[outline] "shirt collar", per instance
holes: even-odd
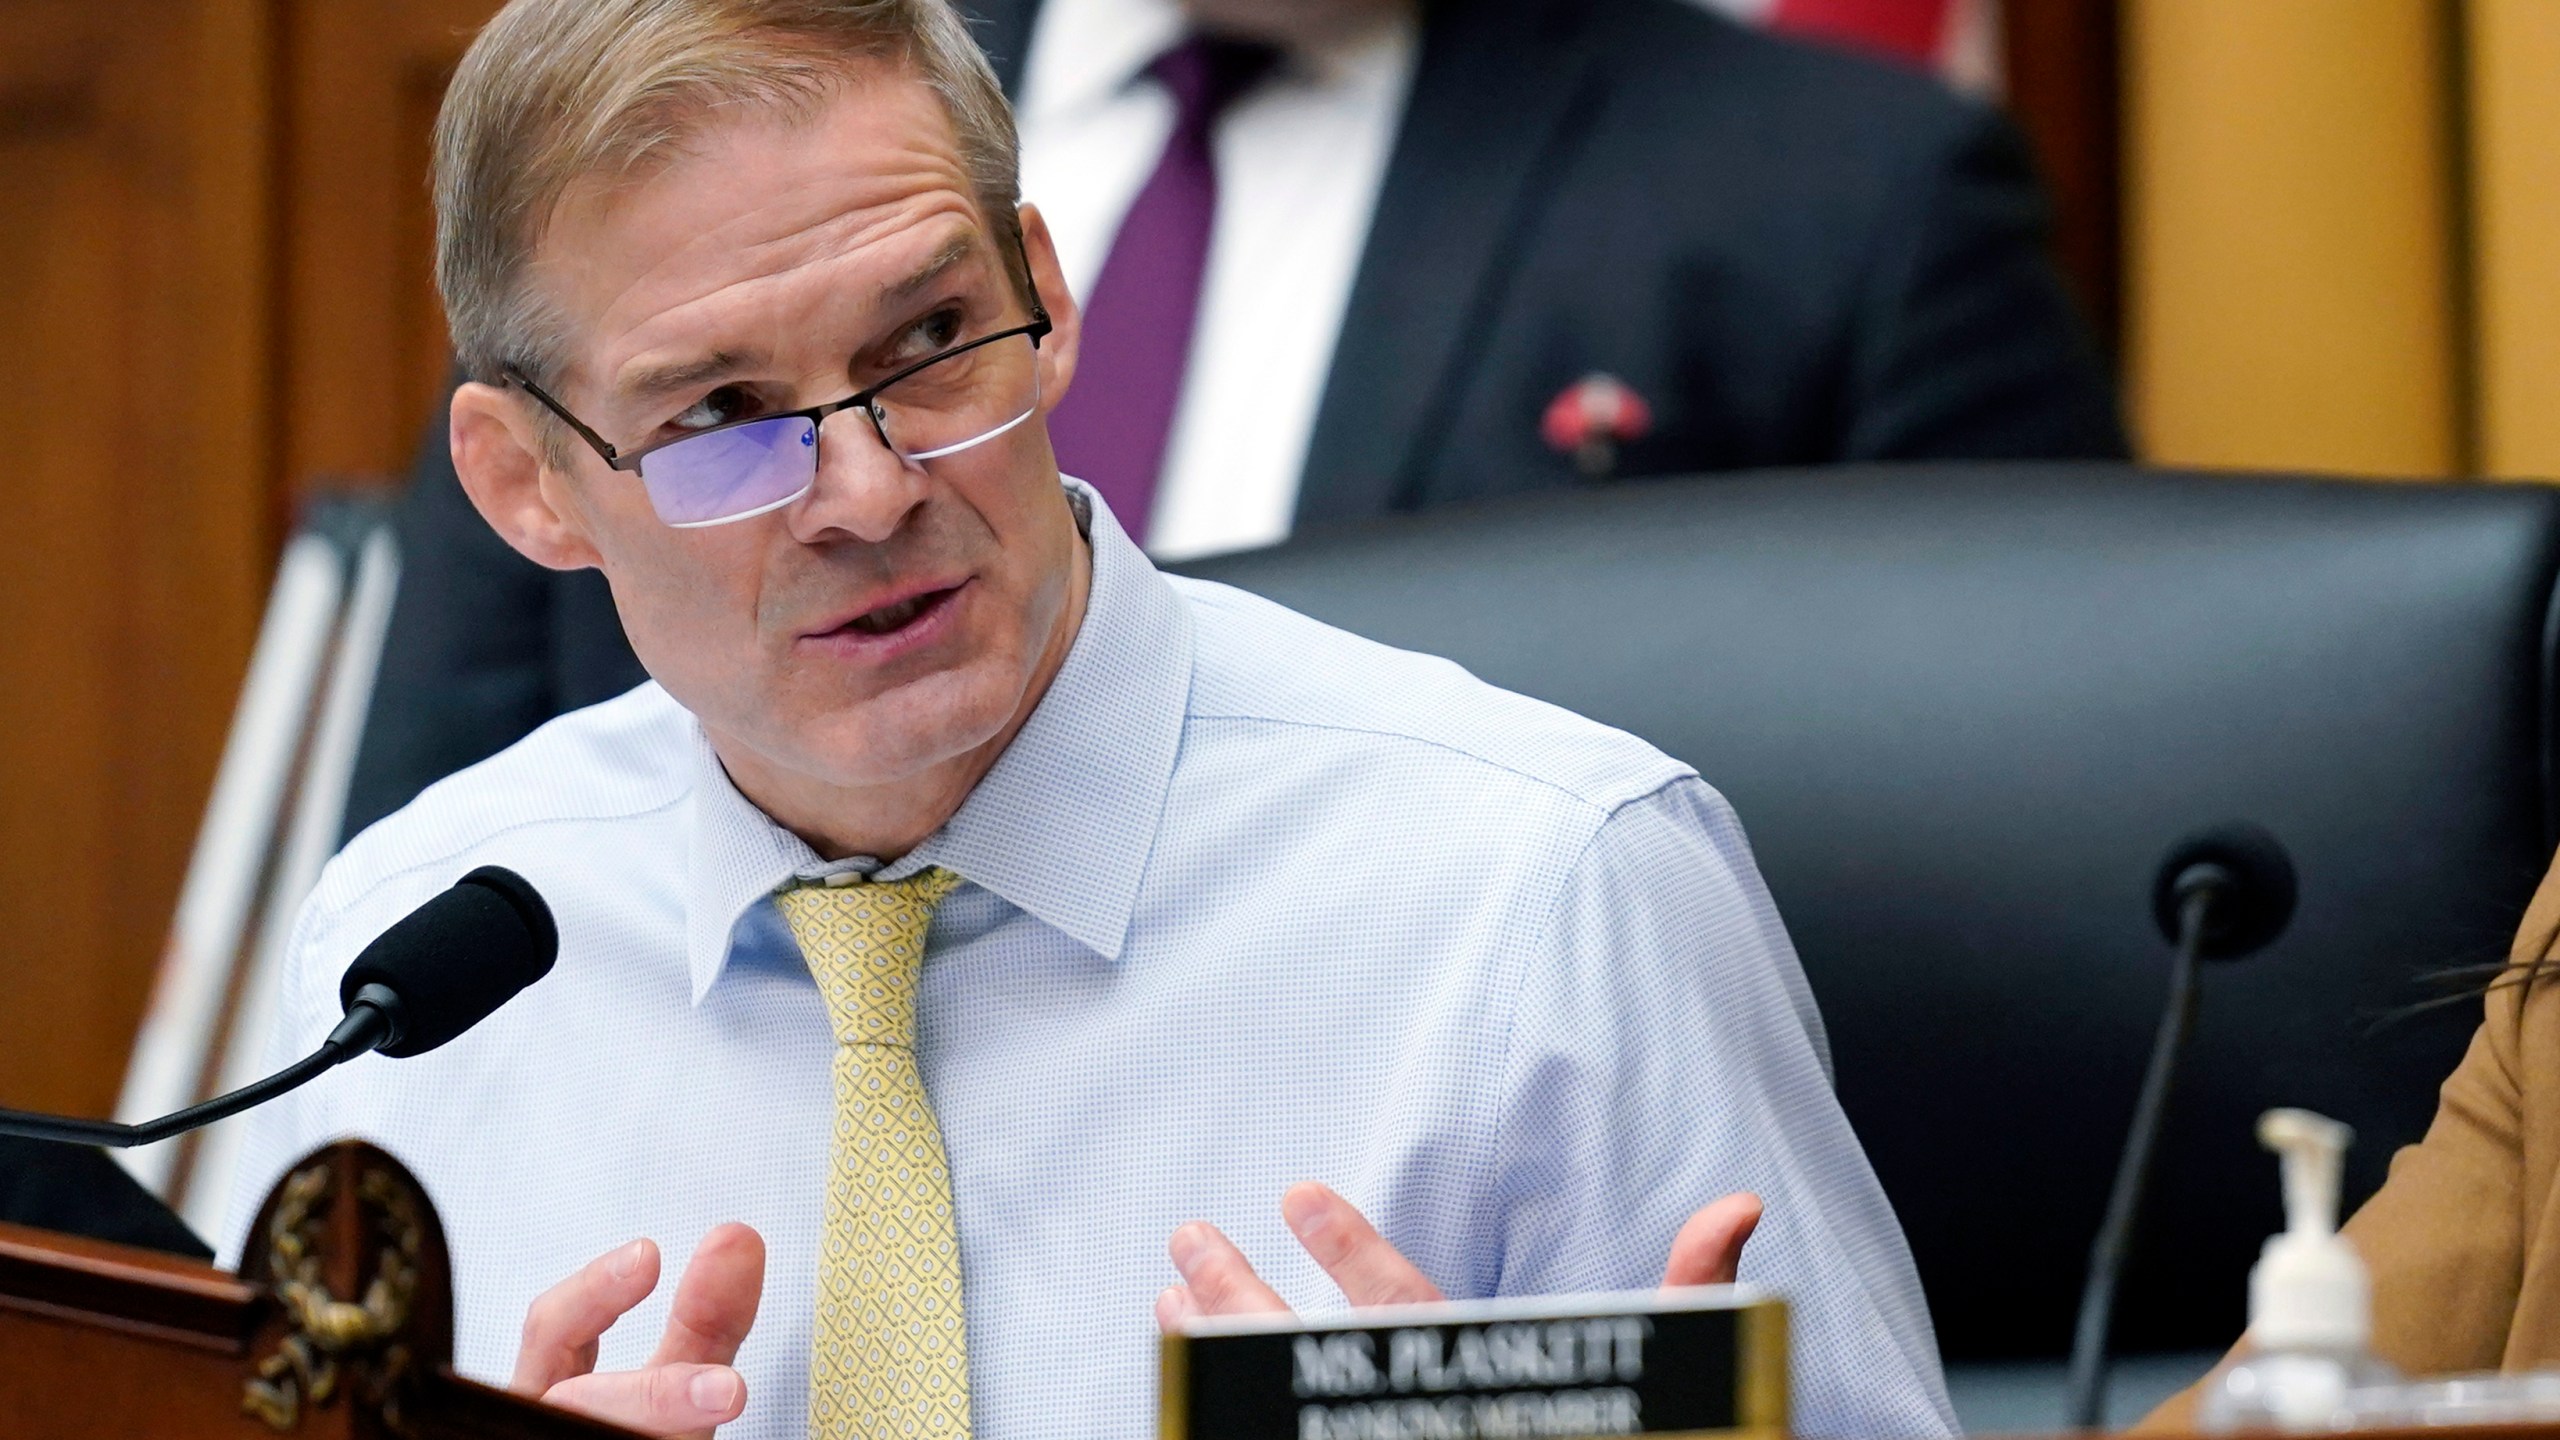
[[[1040,7],[1022,89],[1021,117],[1026,124],[1090,109],[1113,100],[1161,54],[1182,38],[1188,24],[1177,0],[1048,0]]]
[[[1067,656],[1029,719],[951,819],[914,852],[879,873],[892,880],[936,864],[993,893],[1111,961],[1121,955],[1164,808],[1187,713],[1194,658],[1190,615],[1177,594],[1089,489],[1069,479],[1071,497],[1086,516],[1093,573],[1085,615]],[[725,970],[738,922],[752,906],[787,883],[859,866],[828,863],[738,792],[697,723],[687,918],[688,963],[697,1004]]]

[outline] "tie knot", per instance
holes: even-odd
[[[1247,41],[1195,33],[1166,51],[1153,62],[1148,72],[1169,91],[1176,104],[1178,133],[1205,135],[1226,108],[1272,69],[1282,54],[1273,46]]]
[[[913,1047],[916,1029],[914,994],[925,952],[925,940],[935,906],[959,883],[959,876],[931,867],[899,882],[797,887],[778,894],[775,899],[825,1000],[838,1044],[882,1044]]]

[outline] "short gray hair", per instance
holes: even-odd
[[[448,90],[434,130],[437,277],[454,346],[468,375],[495,384],[510,364],[541,383],[556,382],[566,339],[559,315],[527,283],[528,263],[553,212],[573,184],[592,175],[631,176],[673,157],[691,128],[714,106],[745,104],[807,114],[865,61],[892,61],[933,88],[950,116],[976,200],[1005,255],[1018,255],[1018,144],[1011,111],[985,57],[947,0],[513,0],[476,36]]]

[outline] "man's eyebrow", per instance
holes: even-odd
[[[617,387],[622,394],[636,401],[647,401],[696,387],[706,382],[745,370],[757,363],[757,357],[736,351],[721,350],[700,357],[651,365],[627,374]]]
[[[761,362],[761,357],[733,350],[721,350],[696,358],[651,365],[627,374],[616,388],[635,402],[647,402],[753,368]],[[926,289],[954,267],[973,257],[980,250],[981,238],[974,230],[953,236],[913,272],[882,287],[879,293],[882,306],[895,305]]]
[[[917,293],[929,287],[951,269],[976,254],[980,250],[981,238],[976,231],[968,231],[954,236],[943,244],[932,256],[908,276],[883,286],[879,294],[881,305],[892,305],[910,299]]]

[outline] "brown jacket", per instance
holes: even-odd
[[[2560,1360],[2560,1197],[2554,1194],[2555,1167],[2560,1165],[2560,970],[2538,979],[2502,979],[2486,999],[2486,1018],[2441,1093],[2439,1109],[2424,1139],[2395,1156],[2386,1182],[2344,1227],[2372,1271],[2376,1351],[2409,1375],[2550,1367]],[[2517,964],[2560,959],[2560,863],[2535,894],[2510,953]],[[2192,1429],[2193,1388],[2161,1406],[2137,1429]]]

